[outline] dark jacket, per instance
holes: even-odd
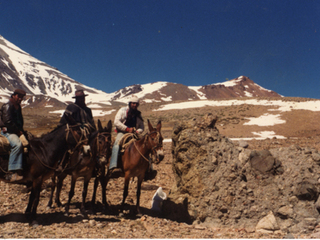
[[[14,133],[18,135],[20,135],[20,131],[23,132],[24,132],[23,127],[24,122],[20,104],[18,109],[15,108],[14,105],[10,99],[9,102],[6,103],[2,105],[1,110],[1,116],[2,124],[7,128],[7,132],[10,133]]]
[[[60,124],[66,124],[67,122],[65,115],[71,115],[74,120],[78,123],[85,124],[90,123],[90,126],[91,124],[93,130],[97,130],[96,129],[91,109],[87,107],[81,107],[78,105],[74,103],[68,105],[63,115],[60,120]]]

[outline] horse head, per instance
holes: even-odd
[[[150,142],[152,146],[152,151],[154,155],[156,158],[155,162],[156,164],[160,163],[163,159],[164,158],[163,143],[163,138],[161,132],[161,120],[158,122],[156,128],[153,127],[148,118],[149,136]]]
[[[97,147],[97,155],[100,163],[102,164],[106,164],[108,160],[111,155],[112,141],[111,135],[112,127],[112,123],[110,119],[106,127],[103,128],[100,120],[98,118],[98,128]]]

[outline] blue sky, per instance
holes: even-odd
[[[23,0],[0,0],[0,35],[38,59],[58,69],[75,80],[89,86],[111,93],[129,85],[150,83],[160,81],[179,83],[189,86],[199,86],[221,82],[244,75],[263,87],[273,90],[285,96],[320,98],[320,1],[316,0],[236,0],[94,0]]]

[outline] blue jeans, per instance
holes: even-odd
[[[112,169],[117,167],[118,155],[120,146],[119,148],[119,142],[122,137],[123,137],[124,133],[119,132],[116,137],[112,150],[112,153],[109,166],[109,169],[112,170]]]
[[[8,133],[3,133],[1,130],[1,135],[5,136],[9,141],[11,149],[11,150],[9,158],[8,171],[23,170],[23,147],[21,142],[19,138],[16,134]]]

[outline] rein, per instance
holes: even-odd
[[[133,143],[135,147],[138,152],[143,158],[145,160],[148,162],[150,161],[139,151],[139,150],[136,145],[136,141],[133,142]]]
[[[9,172],[10,171],[5,171],[0,165],[0,169],[3,173],[8,174]]]
[[[157,135],[155,139],[158,143],[156,146],[151,148],[153,155],[155,155],[155,149],[161,146],[161,144],[159,144],[160,134],[159,132],[155,131],[153,131],[146,135],[143,143],[143,146],[146,146],[146,141],[147,141],[149,136],[154,133],[157,133]],[[139,150],[136,145],[136,141],[133,142],[133,143],[135,147],[138,152],[143,158],[145,160],[149,162],[149,158],[148,160]]]

